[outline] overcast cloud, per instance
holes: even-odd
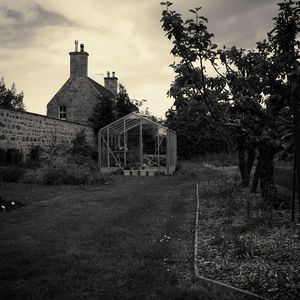
[[[14,1],[0,0],[0,76],[4,76],[6,82],[9,86],[15,81],[18,91],[24,90],[25,102],[28,111],[45,114],[47,104],[54,95],[69,77],[69,57],[68,52],[74,50],[74,40],[84,43],[86,51],[89,52],[89,76],[103,85],[103,75],[107,71],[115,71],[120,81],[127,89],[130,97],[138,99],[147,99],[146,105],[155,115],[163,116],[165,112],[172,104],[172,100],[165,96],[174,75],[169,65],[174,61],[170,53],[171,44],[162,31],[160,21],[162,8],[157,0],[112,0],[108,1],[100,0],[62,0],[58,1],[48,0],[20,0]],[[182,13],[185,18],[190,16],[188,10],[195,7],[202,6],[202,14],[209,18],[208,29],[215,34],[215,42],[220,46],[224,45],[229,46],[234,45],[245,48],[254,48],[257,41],[263,40],[271,29],[273,23],[272,19],[277,13],[276,0],[179,0],[174,2],[172,8]]]

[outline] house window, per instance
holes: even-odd
[[[63,106],[59,106],[59,119],[66,120],[66,107],[64,104]]]

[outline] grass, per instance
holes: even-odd
[[[47,186],[11,183],[1,185],[1,197],[11,201],[21,200],[26,206],[8,213],[0,215],[0,299],[7,299],[128,299],[201,299],[208,295],[196,294],[190,288],[192,284],[193,231],[195,202],[194,197],[194,176],[180,174],[173,177],[113,177],[113,182],[109,185],[73,186]]]
[[[225,167],[233,166],[237,166],[238,164],[238,156],[236,152],[232,152],[234,153],[209,153],[203,156],[199,156],[192,159],[191,161],[195,163],[204,163],[218,167],[227,166]]]
[[[237,153],[210,153],[205,156],[201,156],[194,158],[190,161],[184,164],[190,164],[194,167],[202,163],[203,163],[212,167],[226,167],[226,173],[228,173],[228,170],[237,170],[238,162],[238,157]],[[293,161],[286,162],[288,161],[276,161],[274,167],[274,178],[275,184],[280,186],[292,192],[293,176]],[[230,175],[234,175],[232,171]],[[255,167],[252,171],[254,172]]]
[[[297,288],[299,258],[294,238],[294,230],[286,220],[289,212],[279,212],[273,230],[265,228],[259,214],[251,219],[257,221],[255,235],[251,234],[244,222],[245,207],[243,201],[247,195],[223,176],[223,181],[220,185],[220,174],[225,172],[231,178],[235,178],[238,171],[236,166],[221,167],[204,164],[200,161],[194,160],[187,162],[183,162],[175,176],[139,177],[112,176],[108,185],[56,186],[48,186],[31,184],[5,183],[0,184],[1,197],[6,200],[25,203],[24,207],[0,215],[0,299],[209,299],[210,295],[197,292],[193,289],[193,252],[195,197],[195,184],[199,181],[202,185],[201,228],[199,266],[205,276],[226,282],[267,296],[282,295],[282,286],[286,285],[292,298]],[[266,291],[279,282],[279,288],[270,294]]]
[[[291,161],[290,163],[280,164],[275,164],[274,171],[274,180],[277,185],[284,187],[284,188],[289,190],[292,191],[293,185],[293,164]]]

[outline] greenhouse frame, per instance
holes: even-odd
[[[149,117],[133,112],[100,129],[98,133],[98,159],[99,169],[102,174],[112,173],[122,169],[124,175],[128,175],[128,171],[132,175],[154,175],[154,173],[169,175],[174,174],[177,160],[177,137],[175,132],[151,120]]]

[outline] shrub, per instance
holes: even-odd
[[[98,181],[97,162],[91,157],[92,151],[89,145],[87,144],[84,132],[83,130],[82,132],[78,133],[72,142],[72,146],[66,145],[54,145],[45,151],[40,147],[38,146],[31,149],[29,157],[29,162],[25,173],[22,178],[22,182],[29,183],[54,184],[83,184]]]
[[[30,150],[28,157],[28,158],[25,163],[24,166],[26,169],[34,169],[38,167],[40,167],[42,161],[45,160],[45,152],[43,148],[41,146],[37,145],[33,145]]]
[[[44,182],[43,181],[43,169],[41,168],[33,168],[31,169],[27,169],[20,180],[21,182],[26,183],[33,183],[35,184]]]
[[[10,166],[8,167],[2,167],[1,170],[1,180],[5,182],[18,182],[22,176],[24,174],[25,170],[23,167],[17,166]]]
[[[80,165],[73,163],[66,163],[65,165],[51,166],[44,168],[43,179],[43,183],[48,184],[79,184],[90,183],[94,180],[89,166],[85,165]]]
[[[44,150],[41,146],[37,145],[35,145],[31,147],[29,155],[29,158],[35,161],[40,161],[41,157],[41,155],[44,151]]]
[[[30,183],[39,183],[52,185],[53,184],[81,184],[90,183],[94,182],[98,180],[97,174],[97,170],[95,162],[86,157],[84,157],[78,154],[74,155],[69,154],[64,156],[56,156],[51,158],[51,161],[43,162],[40,168],[33,170],[29,170],[24,174],[23,178],[23,182]]]
[[[70,149],[70,153],[74,155],[74,154],[79,155],[85,157],[92,157],[93,153],[93,152],[90,145],[88,144],[86,140],[86,136],[84,130],[83,130],[79,132],[78,132],[75,137],[72,141],[72,145]]]

